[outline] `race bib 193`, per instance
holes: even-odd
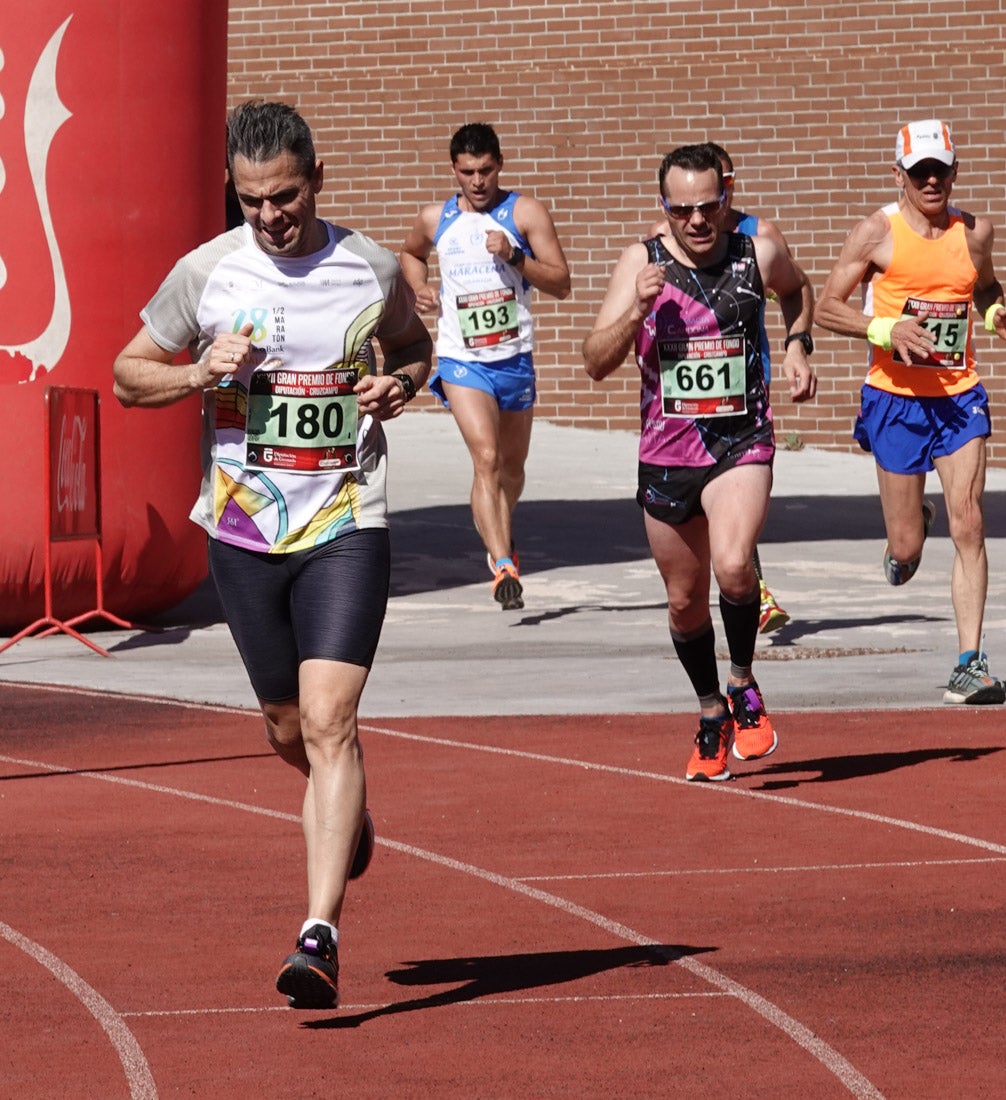
[[[702,339],[658,341],[663,416],[675,418],[701,418],[738,415],[746,412],[746,356],[743,336]]]
[[[456,304],[461,334],[465,347],[476,348],[490,346],[516,339],[519,333],[519,326],[516,293],[513,288],[508,287],[456,296]]]
[[[357,454],[358,404],[353,388],[359,378],[359,367],[340,364],[323,371],[299,371],[282,368],[259,370],[252,375],[247,403],[245,468],[255,470],[282,470],[309,474],[342,473],[359,469]]]

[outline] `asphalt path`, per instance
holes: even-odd
[[[390,496],[394,557],[392,595],[380,650],[362,702],[363,717],[689,712],[695,701],[670,645],[662,586],[647,549],[640,511],[634,501],[636,434],[594,431],[539,422],[535,425],[525,493],[517,511],[516,527],[526,599],[523,612],[501,612],[490,597],[490,578],[469,511],[470,461],[452,420],[445,412],[413,412],[387,426],[391,453]],[[873,462],[868,456],[808,449],[778,451],[771,511],[760,547],[765,577],[792,619],[781,631],[759,638],[756,672],[770,711],[938,707],[958,652],[950,598],[951,546],[938,480],[931,474],[926,493],[937,503],[937,516],[918,575],[900,590],[889,587],[881,570],[884,536]],[[160,633],[97,628],[91,636],[112,655],[106,659],[65,634],[26,639],[0,655],[0,680],[78,686],[228,705],[256,705],[212,590],[208,583],[158,621]],[[990,470],[986,498],[990,579],[985,628],[992,672],[1006,677],[1006,470]],[[724,643],[713,598],[720,651]]]

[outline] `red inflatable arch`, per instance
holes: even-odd
[[[10,10],[0,29],[0,377],[3,522],[0,526],[0,632],[13,633],[43,614],[44,488],[49,466],[43,449],[46,386],[81,387],[98,391],[105,607],[130,619],[140,619],[177,604],[205,578],[205,535],[186,518],[198,491],[200,408],[197,398],[163,410],[122,410],[112,395],[111,365],[115,355],[139,327],[138,312],[179,255],[223,229],[222,169],[224,146],[227,0],[37,0]],[[95,607],[94,543],[71,541],[53,544],[53,611],[61,620]]]

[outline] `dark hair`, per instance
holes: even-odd
[[[660,166],[658,178],[661,195],[664,195],[664,182],[670,168],[675,167],[691,171],[705,171],[712,170],[716,172],[719,187],[722,192],[723,185],[723,173],[720,159],[709,143],[684,145],[666,154]]]
[[[474,156],[489,154],[497,161],[501,160],[501,153],[499,139],[492,126],[485,123],[471,123],[463,126],[454,133],[450,145],[450,155],[453,164],[460,155],[466,154]]]
[[[314,173],[317,160],[310,129],[307,124],[294,108],[283,103],[252,100],[239,105],[227,120],[227,167],[232,173],[235,158],[239,155],[255,163],[271,160],[287,152],[292,153],[305,179]]]
[[[711,141],[706,143],[708,146],[720,160],[722,165],[724,161],[727,167],[727,172],[732,173],[734,170],[734,165],[731,157],[723,147],[716,143]]]

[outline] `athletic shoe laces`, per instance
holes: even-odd
[[[715,759],[721,750],[723,735],[723,728],[725,719],[702,717],[700,721],[700,727],[695,739],[700,758],[705,759]]]
[[[734,720],[743,729],[759,727],[759,715],[763,709],[762,703],[757,688],[752,685],[741,689],[731,690],[730,694]]]

